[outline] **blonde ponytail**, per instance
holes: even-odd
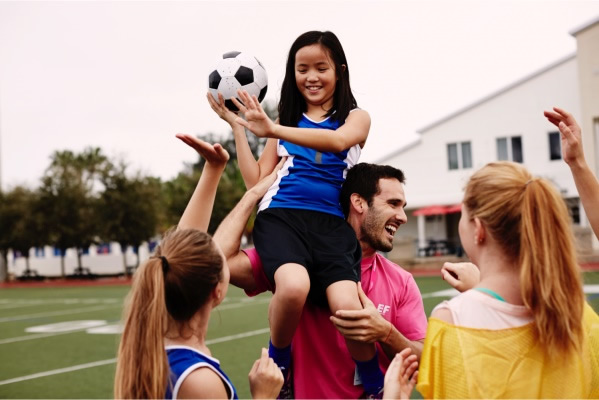
[[[585,301],[568,210],[561,196],[549,182],[543,179],[532,179],[525,187],[521,208],[520,267],[521,292],[524,303],[534,314],[536,337],[550,356],[558,356],[580,349],[583,334],[582,325],[582,315]]]
[[[549,356],[564,355],[580,348],[583,336],[582,319],[584,296],[571,225],[566,205],[560,195],[550,182],[541,178],[533,178],[527,170],[519,164],[508,162],[489,163],[473,175],[469,181],[465,190],[464,203],[471,216],[479,218],[512,261],[519,266],[522,301],[533,313],[535,335]]]
[[[167,327],[167,315],[165,302],[163,269],[160,258],[150,258],[135,274],[131,290],[128,296],[123,318],[124,328],[119,348],[115,381],[115,399],[141,399],[164,398],[168,382],[169,369],[166,353],[164,349],[164,338]]]

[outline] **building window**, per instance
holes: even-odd
[[[509,137],[497,138],[497,159],[501,161],[512,161],[522,163],[523,161],[523,152],[522,141],[521,136],[515,136]]]
[[[451,143],[447,144],[448,164],[449,170],[472,168],[472,161],[471,142],[462,142],[460,143]]]
[[[577,225],[580,225],[580,202],[579,198],[568,198],[570,199],[565,199],[566,204],[568,208],[569,212],[571,218],[573,223]]]
[[[561,145],[560,132],[549,132],[549,150],[550,160],[560,160],[561,158]]]

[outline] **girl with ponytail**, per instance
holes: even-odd
[[[599,396],[599,317],[585,301],[568,210],[560,194],[548,180],[532,176],[521,164],[507,162],[489,163],[473,175],[466,186],[459,229],[460,239],[467,254],[480,271],[480,279],[474,288],[438,305],[432,312],[421,360],[417,388],[425,398],[586,398]],[[450,279],[451,266],[445,265],[443,274]]]
[[[220,248],[206,232],[219,180],[229,158],[228,153],[219,144],[211,145],[189,135],[176,135],[207,160],[200,180],[176,229],[167,232],[153,256],[136,271],[123,318],[124,329],[119,348],[115,384],[115,398],[145,399],[150,398],[238,398],[235,388],[207,347],[205,341],[211,312],[225,297],[229,281],[229,270]],[[259,398],[275,398],[283,383],[282,373],[263,348],[261,358],[254,364],[249,376],[252,395]],[[272,174],[252,189],[256,199],[261,198],[276,176]]]

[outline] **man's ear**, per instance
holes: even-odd
[[[367,207],[367,203],[366,203],[365,199],[358,194],[354,193],[350,195],[350,203],[351,207],[353,207],[355,211],[361,214],[364,212],[365,207]]]

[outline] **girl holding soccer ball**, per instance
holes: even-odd
[[[370,115],[359,108],[350,88],[349,69],[344,51],[337,37],[331,32],[310,31],[298,36],[289,52],[279,105],[279,120],[275,123],[268,118],[257,98],[243,91],[237,92],[242,102],[232,99],[245,118],[240,118],[226,109],[222,100],[216,102],[209,93],[208,99],[215,112],[231,125],[235,136],[239,164],[246,186],[250,188],[272,171],[281,156],[288,157],[277,178],[261,201],[253,232],[254,242],[268,278],[276,287],[269,309],[271,337],[268,352],[282,370],[288,383],[292,339],[307,298],[316,303],[329,306],[331,311],[362,309],[356,286],[360,276],[361,249],[354,232],[346,222],[339,201],[339,193],[346,171],[356,163],[369,133]],[[375,345],[346,339],[348,349],[356,363],[359,376],[367,395],[377,395],[384,385]],[[243,127],[260,137],[267,137],[268,141],[259,160],[255,160],[249,148]],[[391,239],[397,226],[388,227]]]

